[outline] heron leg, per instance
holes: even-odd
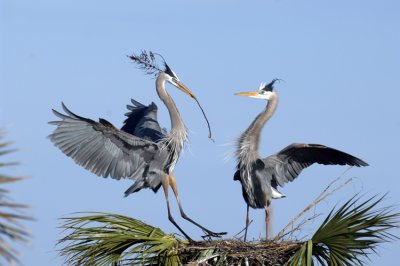
[[[169,191],[168,193],[169,187],[169,180],[168,175],[165,175],[162,181],[162,184],[165,195],[167,206],[168,214],[168,218],[169,220],[190,242],[194,242],[193,241],[183,230],[175,221],[171,214],[170,208],[169,197]]]
[[[246,220],[245,232],[244,237],[244,242],[246,242],[247,234],[248,227],[250,223],[249,214],[249,205],[247,204]]]
[[[196,222],[186,215],[183,209],[179,198],[178,191],[178,190],[175,177],[173,175],[169,175],[169,184],[171,187],[175,195],[182,218],[186,219],[187,220],[200,228],[207,234],[206,237],[212,236],[210,237],[221,237],[221,235],[224,235],[228,233],[224,232],[218,233],[213,232],[206,228],[202,226]]]
[[[269,225],[269,210],[268,206],[265,206],[265,216],[266,232],[266,239],[268,239],[269,235],[268,237]]]

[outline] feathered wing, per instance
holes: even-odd
[[[315,163],[327,165],[337,165],[362,166],[368,166],[368,164],[360,159],[346,153],[323,145],[315,144],[307,144],[295,143],[288,146],[276,154],[263,159],[266,169],[273,174],[272,175],[273,180],[280,186],[284,186],[285,183],[292,181],[300,174],[303,169]]]
[[[54,114],[62,120],[48,123],[58,126],[49,137],[52,142],[65,154],[73,159],[77,164],[82,166],[96,175],[105,177],[110,176],[115,179],[128,178],[135,178],[143,175],[144,168],[156,157],[160,156],[158,144],[142,139],[115,128],[112,124],[105,120],[100,118],[98,122],[76,115],[69,110],[63,103],[62,105],[66,115],[53,110]]]
[[[129,111],[124,115],[128,117],[125,119],[124,124],[121,130],[131,134],[134,135],[135,128],[136,128],[139,122],[143,117],[147,108],[146,106],[139,102],[134,100],[135,99],[131,99],[132,105],[128,105],[126,106]]]
[[[157,106],[153,101],[150,105],[146,106],[135,100],[131,98],[132,105],[127,105],[127,109],[130,111],[125,114],[127,117],[121,130],[141,138],[155,142],[157,142],[161,139],[166,135],[166,131],[161,128],[158,122],[157,117]]]

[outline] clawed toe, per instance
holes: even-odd
[[[211,238],[221,238],[222,236],[227,234],[227,232],[220,232],[218,233],[210,231],[204,231],[205,235],[201,237],[204,239],[211,240]]]

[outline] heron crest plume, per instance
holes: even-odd
[[[271,91],[272,92],[274,88],[273,86],[276,81],[280,81],[283,79],[274,78],[276,79],[273,79],[270,83],[266,84],[267,83],[261,83],[259,90],[267,91]]]

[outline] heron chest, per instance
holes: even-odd
[[[251,167],[242,167],[240,170],[240,180],[242,185],[243,195],[246,202],[253,208],[263,208],[269,205],[272,195],[272,189],[270,180],[264,170],[255,164]]]

